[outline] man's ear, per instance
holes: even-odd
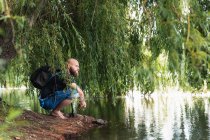
[[[67,68],[70,69],[71,66],[68,62],[67,64]]]

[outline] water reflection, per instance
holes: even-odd
[[[210,96],[193,96],[190,94],[182,94],[174,92],[171,92],[167,94],[154,94],[150,97],[144,97],[137,93],[132,92],[124,97],[113,99],[115,100],[110,100],[102,98],[92,98],[87,100],[88,106],[86,110],[79,110],[78,113],[93,116],[97,118],[101,118],[106,120],[110,123],[107,127],[99,128],[94,129],[78,138],[76,139],[87,140],[99,139],[102,140],[116,140],[120,139],[124,140],[133,139],[142,139],[149,140],[158,139],[162,140],[183,139],[189,140],[198,139],[210,139],[210,117]],[[37,96],[26,96],[25,91],[1,92],[0,90],[0,95],[4,100],[12,105],[19,106],[23,108],[32,110],[36,112],[45,113],[49,113],[40,108]],[[67,113],[70,112],[70,107],[66,107],[63,111]]]
[[[0,96],[7,104],[15,107],[19,107],[28,110],[33,110],[33,111],[45,114],[49,112],[44,110],[40,107],[38,97],[36,93],[28,93],[27,89],[12,89],[8,90],[0,89]]]
[[[162,139],[166,140],[177,139],[209,139],[209,121],[210,123],[209,114],[209,98],[205,97],[196,97],[189,94],[168,94],[160,95],[154,94],[149,98],[144,98],[138,94],[132,93],[126,97],[126,113],[125,111],[126,118],[130,118],[129,116],[133,115],[134,121],[134,127],[138,136],[136,137],[143,139]]]

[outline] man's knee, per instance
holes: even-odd
[[[61,104],[63,104],[65,106],[69,105],[71,103],[71,99],[66,99],[62,101]]]

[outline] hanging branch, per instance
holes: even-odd
[[[190,34],[190,15],[188,15],[188,27],[187,38],[186,42],[190,41],[189,40]]]
[[[37,8],[34,13],[33,13],[29,22],[29,26],[32,27],[35,23],[41,12],[45,5],[47,1],[48,0],[41,0]]]
[[[94,9],[91,20],[91,25],[92,27],[93,20],[95,15],[97,3],[97,0],[95,0],[95,5]]]

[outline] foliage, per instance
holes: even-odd
[[[20,136],[21,134],[17,131],[14,129],[23,124],[23,122],[19,121],[19,122],[14,120],[16,119],[16,118],[21,115],[22,111],[18,109],[12,109],[12,108],[8,111],[7,112],[4,108],[2,111],[2,109],[0,110],[3,114],[4,111],[4,115],[6,113],[8,113],[6,117],[5,117],[3,122],[0,122],[1,126],[0,124],[0,139],[11,139],[11,137],[16,136]],[[0,116],[1,119],[3,117],[1,116]]]
[[[179,80],[181,87],[192,87],[198,89],[202,88],[203,80],[207,80],[209,86],[209,73],[210,69],[209,46],[210,42],[209,33],[209,7],[208,0],[191,1],[177,0],[179,1],[155,0],[142,1],[130,0],[118,0],[94,1],[64,0],[60,1],[54,0],[49,1],[45,0],[21,0],[18,2],[13,0],[7,1],[11,11],[11,15],[23,17],[27,20],[15,25],[16,36],[15,37],[15,45],[19,55],[8,65],[7,70],[1,77],[1,83],[14,84],[24,84],[28,87],[28,76],[33,70],[42,65],[47,64],[64,69],[66,60],[70,57],[78,58],[81,67],[79,80],[84,89],[93,95],[98,95],[98,94],[110,96],[122,95],[135,86],[139,87],[144,94],[151,93],[161,85],[166,86],[167,82],[159,82],[166,80],[170,76],[171,81]],[[166,57],[165,61],[161,62],[160,56]]]
[[[172,74],[171,78],[177,77],[178,73],[178,80],[182,87],[187,87],[189,82],[191,88],[192,87],[199,89],[202,87],[204,79],[207,79],[209,84],[209,74],[210,70],[209,66],[210,62],[209,58],[209,16],[210,16],[208,12],[209,8],[209,4],[207,4],[207,1],[182,1],[184,0],[174,1],[161,0],[159,1],[147,1],[145,4],[145,1],[139,2],[132,1],[135,16],[132,20],[133,24],[133,31],[131,35],[135,36],[135,40],[131,40],[132,44],[136,45],[136,42],[140,43],[141,50],[145,50],[152,54],[149,59],[148,55],[146,61],[142,58],[141,67],[146,63],[148,68],[143,70],[146,75],[146,79],[142,78],[139,78],[140,83],[147,88],[147,81],[149,81],[150,90],[155,88],[153,83],[157,80],[155,71],[158,71],[158,66],[153,62],[157,61],[158,56],[164,52],[167,57],[168,70],[166,74],[170,72]],[[137,14],[136,9],[140,10]],[[137,72],[137,74],[143,69],[139,70]],[[144,56],[143,52],[140,57]],[[141,41],[143,37],[145,40]]]

